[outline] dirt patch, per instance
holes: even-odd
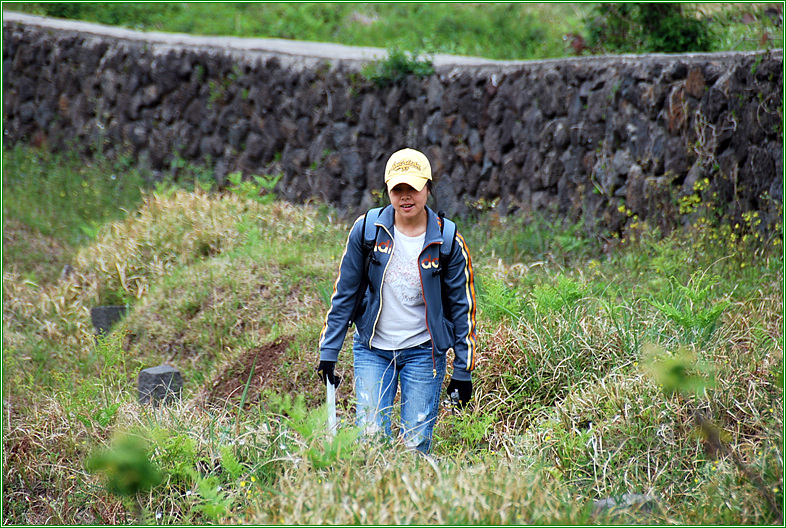
[[[289,336],[284,336],[268,344],[249,350],[223,368],[209,386],[204,390],[201,399],[205,405],[223,405],[229,402],[239,403],[249,379],[251,379],[245,401],[245,406],[258,402],[261,391],[275,380],[277,376],[281,360],[293,338]]]

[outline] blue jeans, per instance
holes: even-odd
[[[440,394],[446,370],[446,355],[435,356],[433,363],[431,343],[405,349],[392,351],[369,348],[360,341],[356,335],[353,343],[355,390],[357,400],[356,413],[357,424],[369,435],[384,431],[388,436],[392,436],[392,423],[391,413],[399,382],[401,386],[401,420],[400,435],[407,446],[427,454],[430,449],[433,429],[438,415]],[[436,376],[432,373],[436,367]]]

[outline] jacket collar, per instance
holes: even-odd
[[[424,247],[434,243],[443,244],[442,230],[440,224],[439,217],[427,205],[425,208],[428,216],[426,234],[424,243]],[[394,208],[388,204],[380,214],[375,224],[385,227],[392,236],[394,224]]]

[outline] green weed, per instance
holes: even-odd
[[[404,81],[409,75],[413,75],[417,77],[427,77],[433,74],[434,70],[431,61],[427,59],[421,59],[418,53],[403,51],[397,48],[390,49],[386,58],[374,61],[365,66],[362,73],[366,79],[373,83],[379,88],[381,88]]]
[[[88,471],[103,474],[105,481],[105,486],[109,492],[124,498],[129,499],[137,513],[138,522],[144,522],[144,516],[141,495],[160,483],[161,478],[160,471],[150,462],[149,448],[144,439],[137,436],[126,434],[120,434],[114,440],[111,448],[101,450],[95,453],[88,459],[87,466]]]
[[[674,284],[675,290],[666,302],[651,299],[650,303],[660,312],[684,330],[684,338],[688,343],[697,340],[701,345],[710,338],[716,327],[718,320],[731,303],[725,299],[718,300],[711,290],[720,282],[718,277],[709,275],[704,272],[695,272],[686,286]]]
[[[276,200],[276,195],[274,191],[276,185],[281,178],[283,174],[278,174],[270,176],[263,176],[253,175],[254,182],[242,179],[242,174],[238,172],[228,174],[228,179],[231,185],[229,190],[241,197],[259,202],[265,204],[269,204]]]
[[[533,290],[532,294],[534,301],[534,305],[536,310],[543,313],[558,312],[564,309],[568,310],[572,310],[581,299],[585,297],[586,291],[586,287],[571,278],[563,276],[559,276],[554,280],[554,284],[546,284]]]

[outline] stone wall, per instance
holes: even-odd
[[[209,167],[218,182],[224,184],[229,173],[280,175],[277,194],[291,201],[323,200],[353,214],[378,200],[385,160],[395,150],[409,145],[428,154],[438,179],[434,188],[439,207],[454,215],[466,215],[476,208],[497,208],[501,214],[535,211],[558,213],[611,232],[623,231],[636,217],[666,228],[691,219],[679,211],[678,196],[692,194],[698,181],[703,199],[713,201],[721,214],[733,219],[748,211],[759,211],[768,225],[782,220],[783,80],[782,52],[627,56],[520,62],[480,61],[476,64],[451,64],[440,57],[434,75],[378,89],[359,74],[366,61],[346,58],[294,57],[290,54],[239,48],[220,40],[192,42],[181,36],[176,45],[155,35],[116,36],[98,29],[85,32],[3,19],[3,145],[25,142],[57,149],[78,148],[88,156],[99,150],[109,156],[128,156],[149,167],[159,177],[179,174],[185,162]]]

